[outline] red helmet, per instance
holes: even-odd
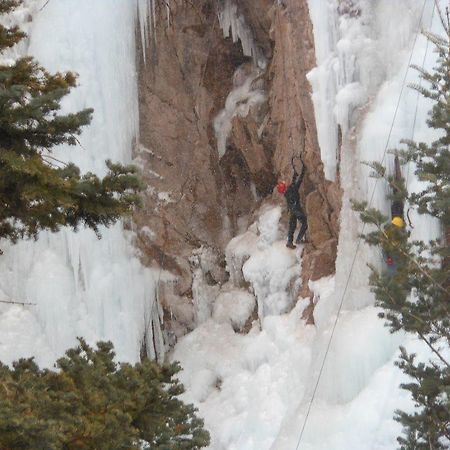
[[[280,181],[277,185],[277,191],[282,194],[284,194],[285,193],[287,189],[287,185],[285,181]]]
[[[388,256],[386,260],[387,265],[389,266],[393,266],[394,264],[394,259],[390,256]]]

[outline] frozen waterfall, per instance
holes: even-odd
[[[81,230],[76,233],[65,229],[56,234],[41,233],[37,242],[24,241],[14,245],[1,244],[4,254],[0,259],[0,300],[26,301],[35,305],[25,307],[0,304],[0,360],[10,362],[18,357],[35,355],[39,363],[49,365],[69,347],[75,345],[77,336],[83,336],[91,343],[101,340],[110,340],[114,343],[119,361],[138,361],[143,338],[147,337],[146,348],[150,355],[163,351],[162,340],[159,329],[159,313],[155,298],[155,276],[152,271],[143,267],[136,257],[130,233],[125,231],[121,222],[111,228],[101,230],[102,239],[98,240],[91,230]],[[92,125],[87,127],[80,138],[81,146],[58,149],[54,154],[60,159],[73,161],[84,171],[104,172],[106,159],[127,163],[131,162],[131,151],[138,134],[137,86],[135,60],[135,32],[138,4],[142,15],[146,19],[152,3],[147,1],[111,0],[107,2],[87,0],[59,0],[48,2],[42,10],[38,7],[46,2],[36,2],[33,6],[33,20],[27,25],[30,37],[28,52],[50,71],[71,70],[79,74],[78,86],[63,102],[63,112],[76,111],[91,106],[95,109]],[[140,20],[146,31],[146,20]]]

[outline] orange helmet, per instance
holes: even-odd
[[[287,185],[285,181],[280,181],[277,185],[277,191],[282,194],[284,194],[285,193],[287,189]]]

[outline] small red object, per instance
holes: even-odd
[[[284,194],[286,192],[287,188],[286,182],[284,181],[282,181],[277,184],[277,191],[280,193]]]
[[[387,265],[390,266],[394,265],[394,259],[390,256],[388,256],[386,260]]]

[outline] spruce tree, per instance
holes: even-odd
[[[23,57],[10,64],[0,62],[0,238],[6,238],[14,242],[22,237],[36,237],[40,230],[56,231],[62,226],[69,226],[75,229],[82,223],[98,232],[98,225],[110,225],[129,212],[138,202],[138,192],[141,187],[134,167],[117,164],[107,161],[108,172],[103,179],[92,173],[81,174],[77,165],[60,163],[50,154],[53,148],[61,144],[76,145],[82,128],[90,123],[93,110],[87,109],[71,114],[59,114],[61,100],[76,86],[76,77],[72,72],[50,74],[31,57]],[[25,34],[16,27],[8,27],[0,23],[0,59],[12,47],[25,38]],[[9,14],[21,4],[21,0],[1,0],[0,5],[0,15]]]
[[[40,369],[32,359],[23,359],[14,363],[12,369],[0,363],[0,449],[59,450],[63,449],[96,450],[142,449],[163,450],[195,450],[209,445],[209,433],[203,429],[203,421],[196,416],[194,406],[185,404],[177,398],[185,389],[174,376],[181,370],[177,364],[159,365],[150,359],[134,365],[114,363],[113,345],[109,342],[99,342],[95,351],[83,339],[79,339],[79,346],[67,351],[65,356],[58,360],[56,366],[58,370]]]
[[[403,426],[403,435],[398,438],[401,450],[441,450],[450,448],[450,362],[449,358],[450,340],[450,266],[449,261],[450,195],[450,36],[448,24],[444,25],[447,34],[445,38],[429,33],[424,33],[434,45],[438,54],[438,64],[431,73],[416,66],[427,86],[411,86],[434,102],[427,123],[430,128],[437,130],[438,138],[430,144],[405,140],[406,149],[396,151],[403,163],[414,161],[416,165],[415,175],[425,184],[420,192],[409,194],[406,190],[404,180],[396,180],[390,176],[386,176],[385,169],[377,163],[372,164],[376,176],[385,179],[399,198],[421,214],[428,214],[440,220],[442,231],[440,238],[429,242],[409,240],[406,232],[394,241],[385,233],[387,219],[378,210],[367,208],[367,204],[355,204],[355,209],[359,211],[363,222],[374,225],[374,231],[362,236],[369,244],[381,247],[396,246],[396,256],[401,264],[395,274],[373,270],[370,282],[376,297],[376,304],[384,310],[379,316],[384,318],[392,332],[401,330],[414,334],[428,346],[431,357],[425,361],[401,348],[401,355],[397,365],[410,377],[410,382],[402,384],[402,388],[410,392],[416,409],[412,412],[397,411],[395,417]]]

